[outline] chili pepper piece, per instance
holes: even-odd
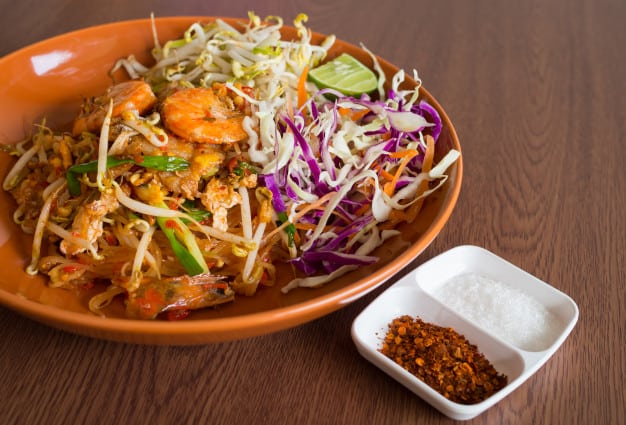
[[[499,373],[480,351],[463,336],[450,327],[443,327],[406,315],[395,319],[390,323],[380,352],[393,360],[409,372],[450,400],[462,404],[473,404],[481,402],[505,386],[508,380],[506,376]]]

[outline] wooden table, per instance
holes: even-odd
[[[571,295],[581,309],[579,323],[559,351],[527,383],[470,423],[575,424],[625,424],[626,328],[626,272],[626,57],[625,2],[620,0],[440,1],[405,0],[384,2],[367,0],[282,2],[257,0],[253,9],[260,15],[281,15],[289,22],[299,12],[308,13],[313,29],[365,46],[406,70],[417,69],[424,83],[449,113],[461,138],[465,163],[464,188],[451,220],[433,244],[414,262],[413,267],[461,243],[481,245]],[[57,331],[0,307],[0,424],[108,424],[162,423],[271,424],[439,424],[452,422],[358,355],[350,337],[350,325],[359,312],[393,281],[335,313],[296,328],[261,337],[212,345],[188,347],[139,346],[98,340]],[[243,3],[179,0],[175,2],[48,0],[0,1],[0,55],[42,39],[72,30],[111,21],[169,15],[213,15],[245,17],[249,7]]]

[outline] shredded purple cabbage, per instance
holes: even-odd
[[[296,111],[294,117],[282,116],[278,130],[282,135],[289,130],[294,135],[295,152],[288,164],[272,173],[261,175],[260,180],[273,194],[273,205],[277,212],[287,212],[285,201],[303,203],[297,192],[286,183],[289,178],[301,191],[321,197],[331,192],[340,193],[344,183],[329,184],[337,179],[338,171],[346,164],[345,159],[334,153],[333,138],[341,128],[338,105],[351,105],[371,110],[362,116],[360,125],[369,125],[368,130],[363,132],[363,137],[374,138],[376,142],[351,156],[352,162],[355,154],[361,156],[361,161],[347,173],[347,179],[359,179],[369,165],[365,159],[374,154],[378,162],[393,167],[402,159],[390,157],[390,153],[402,151],[410,142],[419,153],[407,164],[404,174],[396,181],[396,190],[409,186],[420,172],[424,154],[420,147],[421,133],[427,131],[437,141],[442,129],[442,121],[435,108],[423,101],[411,106],[410,112],[420,116],[429,123],[413,131],[405,131],[383,125],[375,128],[371,125],[376,122],[380,113],[392,114],[396,113],[407,114],[404,100],[393,91],[389,91],[389,98],[396,101],[393,108],[384,102],[364,96],[358,99],[343,96],[326,88],[318,93],[322,95],[331,95],[334,100],[318,105],[311,101],[308,119],[305,110]],[[321,273],[330,273],[345,265],[360,266],[374,263],[378,258],[368,255],[359,255],[355,252],[361,244],[352,240],[358,233],[360,237],[366,236],[368,227],[376,222],[372,212],[373,194],[350,190],[344,197],[334,204],[334,213],[326,217],[324,236],[311,239],[306,250],[302,250],[289,262],[309,276]],[[325,218],[325,210],[315,209],[299,218],[299,222],[316,226]],[[326,120],[318,132],[312,135],[310,127],[320,124],[322,120]],[[312,237],[313,231],[308,231],[304,237]],[[306,169],[302,169],[302,163],[306,164]]]

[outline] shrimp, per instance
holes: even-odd
[[[249,136],[243,127],[244,111],[237,107],[235,100],[227,95],[226,90],[214,87],[210,88],[197,87],[181,89],[168,96],[163,102],[161,111],[164,124],[166,128],[178,136],[189,141],[198,143],[225,144],[246,140]]]
[[[193,276],[186,275],[145,282],[135,291],[129,293],[126,305],[127,314],[131,317],[143,319],[154,319],[160,314],[166,312],[183,313],[188,310],[194,310],[217,305],[222,303],[231,302],[234,298],[234,292],[226,282],[223,276],[208,274],[201,274]]]
[[[97,97],[85,103],[82,108],[81,112],[74,122],[72,133],[76,136],[85,131],[96,132],[101,128],[107,113],[110,101],[113,101],[112,117],[120,116],[125,110],[136,110],[140,115],[151,109],[157,103],[157,98],[153,92],[150,85],[140,80],[132,80],[113,85],[106,91],[105,95]]]

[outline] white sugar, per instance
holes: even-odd
[[[465,274],[454,278],[439,287],[432,295],[444,304],[462,316],[519,348],[529,351],[539,351],[547,349],[555,340],[562,329],[562,324],[558,318],[536,299],[517,289],[498,281],[476,274]]]

